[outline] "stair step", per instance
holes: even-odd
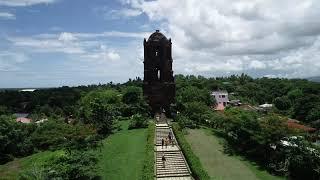
[[[158,169],[157,174],[161,174],[176,173],[188,173],[189,171],[187,169],[183,170],[178,170],[172,169],[174,170],[169,170],[159,171]]]
[[[157,177],[177,177],[186,176],[190,176],[190,174],[188,173],[169,173],[165,174],[157,174]]]
[[[190,177],[190,171],[182,153],[175,138],[174,134],[171,128],[168,124],[162,124],[156,124],[155,135],[155,143],[153,143],[157,146],[155,147],[156,155],[155,163],[156,169],[156,177]],[[162,139],[168,138],[169,132],[171,132],[173,139],[174,147],[176,148],[172,148],[172,144],[170,142],[167,146],[167,148],[163,147],[164,148],[160,150],[159,148],[162,144]],[[162,156],[164,155],[166,159],[165,166],[165,168],[162,167],[163,163],[162,160]]]
[[[162,175],[177,174],[186,174],[190,172],[187,171],[166,171],[162,172],[157,172],[157,175]]]

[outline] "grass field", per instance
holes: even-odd
[[[103,142],[103,147],[101,148],[101,152],[96,152],[99,157],[99,162],[98,166],[102,169],[100,173],[103,179],[113,180],[130,179],[134,180],[137,179],[141,179],[142,173],[143,163],[145,160],[146,152],[145,154],[147,139],[147,129],[143,129],[127,130],[130,121],[120,121],[121,126],[122,130],[115,133],[107,138]],[[62,150],[60,151],[56,151],[54,152],[48,151],[37,153],[27,157],[16,159],[15,160],[3,165],[0,165],[0,180],[13,180],[18,178],[19,174],[31,169],[35,167],[41,167],[46,161],[55,156],[60,156],[63,152]]]
[[[134,180],[137,179],[141,179],[142,173],[143,164],[145,156],[145,149],[147,141],[147,129],[141,129],[127,130],[129,122],[127,121],[120,121],[122,130],[112,135],[105,139],[103,147],[101,151],[102,155],[99,163],[101,168],[101,175],[103,179],[113,180],[130,179]]]
[[[185,136],[195,154],[199,157],[202,164],[212,179],[231,180],[237,179],[238,180],[279,180],[284,178],[277,177],[270,174],[266,171],[259,169],[256,165],[237,156],[230,156],[223,153],[223,146],[221,143],[222,140],[215,136],[213,134],[209,129],[188,129],[188,135]]]
[[[32,168],[36,167],[40,167],[47,161],[52,158],[52,157],[61,155],[64,151],[56,151],[52,152],[50,151],[47,151],[43,152],[37,153],[27,157],[16,159],[15,160],[3,165],[0,165],[0,179],[3,180],[13,180],[18,178],[19,174]]]

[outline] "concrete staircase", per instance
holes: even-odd
[[[182,152],[177,142],[172,130],[170,126],[166,123],[161,122],[161,123],[156,124],[155,133],[155,164],[156,162],[155,169],[155,173],[156,179],[167,180],[192,180],[191,173],[191,172]],[[161,142],[162,138],[164,139],[169,136],[168,135],[170,131],[173,137],[173,144],[174,145],[170,144],[166,147],[161,147]],[[162,156],[164,155],[166,159],[165,166],[166,167],[163,167]]]
[[[173,141],[175,143],[173,143],[174,145],[177,144],[176,140],[172,131],[171,128],[167,127],[169,126],[165,127],[162,126],[158,127],[156,129],[156,144],[157,146],[161,146],[162,139],[166,139],[168,136],[168,135],[170,131],[173,137]],[[168,145],[170,146],[173,144]]]

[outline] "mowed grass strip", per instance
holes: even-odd
[[[112,180],[125,180],[129,179],[133,180],[137,179],[141,179],[142,175],[143,161],[144,163],[147,138],[147,129],[138,129],[128,130],[129,121],[120,121],[122,130],[111,135],[103,141],[103,146],[101,152],[100,166],[101,168],[101,175],[103,179]]]
[[[261,170],[256,166],[240,157],[236,156],[230,156],[224,153],[223,152],[223,146],[221,143],[222,140],[215,136],[213,134],[209,129],[189,129],[187,135],[185,135],[187,140],[191,146],[195,154],[199,157],[202,164],[212,179],[231,180],[237,179],[238,180],[272,180],[283,179],[278,177],[269,174],[267,171]]]

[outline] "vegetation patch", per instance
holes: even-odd
[[[184,154],[187,161],[192,172],[193,177],[196,179],[206,180],[210,179],[210,177],[206,171],[204,169],[201,163],[199,158],[196,156],[192,150],[191,146],[188,143],[183,134],[179,125],[175,124],[173,124],[173,129],[177,140]]]
[[[3,165],[0,165],[0,175],[1,179],[8,180],[14,179],[18,179],[19,175],[22,175],[32,171],[34,169],[41,169],[49,160],[53,158],[63,156],[64,152],[60,150],[58,151],[47,151],[36,153],[30,156],[22,158],[16,159]]]
[[[139,114],[136,114],[132,116],[131,119],[128,129],[135,129],[144,128],[148,127],[148,123],[147,118]]]
[[[74,151],[70,154],[65,154],[57,158],[53,158],[45,165],[45,169],[42,172],[41,176],[26,174],[28,180],[29,179],[65,179],[69,180],[74,179],[93,179],[97,177],[97,174],[98,170],[96,167],[97,159],[93,153],[94,152],[88,151],[76,151],[78,150]]]
[[[145,157],[143,165],[142,175],[143,175],[141,179],[144,180],[153,180],[154,178],[154,141],[155,131],[155,127],[154,123],[149,123],[148,129],[146,149]]]

